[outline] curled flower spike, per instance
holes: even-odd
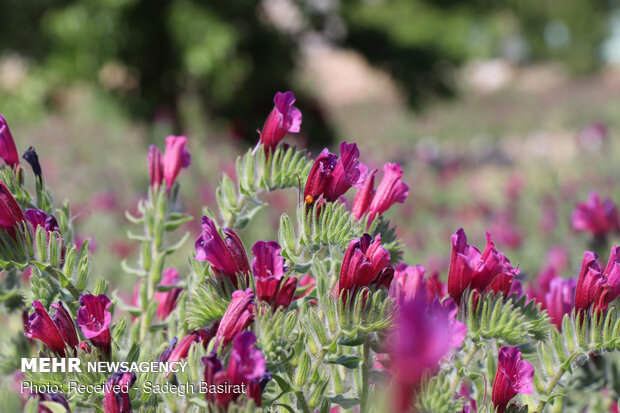
[[[276,309],[279,307],[288,308],[293,299],[297,284],[297,277],[290,277],[282,284],[284,274],[287,270],[284,266],[284,258],[280,255],[281,247],[277,242],[271,241],[267,242],[259,241],[253,246],[252,251],[255,257],[252,261],[252,267],[255,279],[257,299],[271,304]]]
[[[596,237],[603,237],[612,232],[616,232],[620,231],[620,222],[616,206],[612,200],[608,198],[602,201],[597,192],[590,193],[586,202],[577,203],[576,207],[572,214],[572,224],[574,229],[578,231],[585,231],[589,232]]]
[[[59,301],[51,305],[56,311],[54,317],[50,317],[49,313],[44,308],[40,301],[33,301],[34,312],[26,319],[24,327],[28,338],[41,340],[48,348],[59,355],[64,356],[66,345],[74,349],[77,347],[79,342],[73,320],[63,304]]]
[[[338,286],[338,290],[339,294],[346,290],[350,297],[357,292],[360,288],[375,285],[379,287],[389,288],[391,282],[394,274],[394,269],[390,262],[390,255],[389,251],[381,246],[381,238],[379,234],[374,239],[368,234],[364,234],[362,237],[354,239],[349,243],[343,259]]]
[[[92,343],[103,352],[105,356],[109,359],[111,355],[111,337],[110,332],[111,314],[108,309],[112,303],[107,296],[103,294],[96,296],[89,294],[80,296],[80,303],[81,307],[78,310],[78,314],[77,323],[85,337],[91,340]]]
[[[136,380],[136,375],[132,372],[115,372],[110,378],[104,388],[104,398],[103,403],[104,413],[131,413],[132,409],[129,396],[129,389],[132,387]]]
[[[499,349],[498,362],[498,367],[493,385],[492,396],[492,402],[497,409],[498,413],[503,413],[511,399],[515,397],[518,393],[525,394],[532,394],[533,390],[533,383],[534,368],[532,364],[522,359],[521,352],[518,347],[503,347]]]
[[[304,191],[304,198],[307,203],[312,203],[322,197],[329,202],[334,202],[347,192],[353,186],[361,186],[366,174],[367,168],[358,161],[359,155],[359,151],[355,143],[349,144],[343,142],[340,146],[340,157],[324,149],[314,162],[309,174]]]
[[[195,243],[196,255],[195,259],[199,261],[209,261],[216,275],[226,277],[232,282],[235,287],[238,287],[237,278],[237,274],[249,274],[249,265],[245,249],[239,237],[232,229],[226,228],[222,231],[226,237],[225,241],[222,239],[214,223],[210,218],[203,216],[202,221],[202,225],[203,231]]]
[[[277,92],[274,98],[274,107],[265,122],[262,131],[259,131],[260,137],[259,143],[264,145],[266,151],[272,151],[288,132],[295,133],[299,133],[302,120],[302,114],[300,110],[294,106],[292,106],[295,101],[295,96],[291,91],[285,92]]]
[[[0,157],[5,163],[11,167],[13,167],[19,164],[19,156],[11,133],[7,122],[4,116],[0,114]]]
[[[610,303],[620,295],[620,247],[614,246],[611,250],[610,257],[607,266],[603,270],[597,261],[598,255],[593,252],[585,252],[575,294],[575,309],[578,311],[586,311],[592,306],[593,312],[599,313],[607,310]]]
[[[448,280],[448,292],[459,304],[463,292],[468,288],[474,289],[481,292],[493,291],[497,293],[501,292],[507,295],[513,292],[513,281],[519,270],[512,267],[509,260],[500,252],[496,249],[489,233],[487,233],[487,245],[482,254],[476,247],[467,244],[467,239],[463,229],[459,229],[452,237],[452,252]]]
[[[221,321],[216,334],[216,347],[221,343],[225,347],[240,332],[249,326],[252,322],[254,318],[254,307],[253,302],[254,298],[254,294],[250,288],[244,291],[240,290],[233,292],[232,296],[232,300]]]

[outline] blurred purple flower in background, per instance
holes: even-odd
[[[542,309],[546,309],[551,319],[551,321],[560,331],[562,327],[562,320],[565,314],[570,313],[575,306],[575,294],[577,285],[577,281],[571,277],[566,279],[559,277],[554,277],[549,284],[549,290],[545,295],[545,300]]]
[[[601,202],[598,192],[591,192],[586,202],[580,202],[576,204],[576,207],[572,214],[572,225],[575,230],[580,231],[585,231],[589,232],[596,237],[603,237],[612,232],[616,232],[620,231],[620,223],[618,213],[616,206],[612,200],[607,198]]]

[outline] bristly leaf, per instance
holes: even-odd
[[[467,325],[467,336],[476,341],[495,339],[507,344],[521,344],[533,339],[541,340],[550,330],[549,318],[546,311],[540,311],[540,305],[524,295],[519,298],[515,295],[505,298],[491,293],[482,296],[471,294],[465,294],[462,300],[458,318]]]

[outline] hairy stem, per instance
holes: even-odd
[[[473,343],[473,346],[469,350],[463,361],[463,367],[467,367],[471,362],[475,356],[479,348],[479,344]],[[463,376],[463,373],[460,368],[456,373],[456,375],[453,380],[451,384],[449,393],[452,394],[456,393],[458,387],[460,383]]]
[[[560,367],[558,371],[554,375],[549,383],[545,389],[544,394],[549,396],[553,391],[556,386],[563,376],[566,371],[565,367]],[[538,403],[536,410],[537,413],[542,413],[543,410],[546,404],[546,400],[541,399]]]
[[[310,413],[312,412],[308,405],[305,397],[303,393],[300,389],[296,389],[294,392],[301,408],[304,413]],[[294,374],[293,369],[289,362],[285,364],[285,369],[290,381],[293,382],[294,378]]]
[[[370,338],[366,337],[363,345],[362,354],[363,361],[362,362],[362,390],[360,396],[360,413],[366,413],[368,410],[369,384],[369,372],[371,365],[371,359]]]

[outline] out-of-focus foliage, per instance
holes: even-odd
[[[568,2],[521,0],[488,1],[424,0],[323,0],[216,0],[207,2],[192,0],[4,0],[0,5],[0,95],[7,104],[3,111],[13,117],[32,117],[44,108],[43,104],[58,106],[63,103],[64,86],[86,81],[111,94],[140,118],[171,120],[178,131],[184,128],[180,106],[184,96],[194,96],[202,109],[217,119],[228,119],[227,128],[236,135],[254,140],[254,130],[262,125],[263,114],[269,111],[271,102],[264,100],[276,90],[291,89],[300,54],[309,39],[317,38],[357,50],[371,62],[391,73],[414,106],[429,94],[450,92],[453,67],[471,58],[504,57],[518,63],[541,59],[558,59],[577,72],[594,68],[599,60],[599,47],[607,32],[610,3],[602,0],[575,0]],[[325,118],[309,87],[305,95],[296,87],[304,113],[305,131],[316,140],[330,140]]]

